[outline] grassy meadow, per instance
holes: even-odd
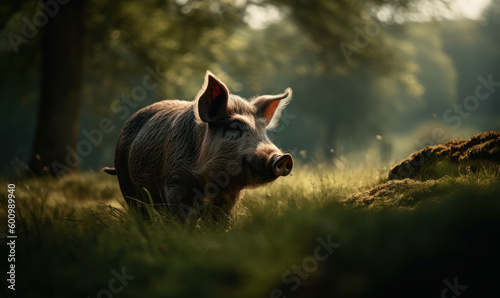
[[[14,180],[1,179],[1,230],[3,243],[7,234],[6,221],[7,184],[16,184],[16,292],[8,290],[5,277],[1,297],[452,297],[456,291],[463,297],[477,297],[498,292],[499,262],[498,229],[500,225],[500,171],[486,170],[467,175],[448,176],[435,180],[417,181],[408,179],[382,186],[387,176],[388,169],[365,166],[342,170],[319,166],[297,166],[291,175],[266,186],[246,191],[229,224],[213,222],[206,218],[187,225],[166,214],[156,214],[149,223],[128,214],[120,204],[121,194],[115,177],[95,172],[82,172],[57,180],[49,178]],[[2,269],[7,268],[8,247],[2,243],[0,250]],[[380,187],[379,191],[365,192],[374,186]]]

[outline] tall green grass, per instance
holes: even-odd
[[[340,171],[324,166],[300,166],[289,176],[263,187],[247,190],[236,208],[229,224],[212,221],[208,216],[189,224],[180,223],[174,216],[151,210],[153,221],[144,221],[141,217],[132,215],[121,207],[121,195],[115,178],[101,173],[88,172],[72,175],[59,180],[47,178],[2,181],[1,202],[1,233],[6,233],[6,183],[16,183],[16,297],[106,297],[106,290],[115,297],[268,297],[282,293],[287,297],[398,297],[405,296],[416,297],[439,296],[445,285],[442,280],[458,278],[460,284],[467,284],[467,295],[493,293],[498,271],[498,245],[494,242],[499,224],[499,172],[482,172],[465,176],[447,177],[436,182],[437,186],[401,188],[388,194],[375,208],[365,208],[344,203],[346,198],[375,186],[386,178],[385,172],[373,167],[363,167]],[[318,238],[340,244],[323,262],[316,259],[317,267],[305,272],[302,265],[310,266],[319,243]],[[117,293],[110,292],[109,283],[122,269],[133,278]],[[406,197],[430,202],[408,208]],[[0,260],[6,266],[7,247],[1,243]],[[14,297],[13,293],[4,287],[5,297]],[[301,266],[301,274],[293,273],[295,266]]]

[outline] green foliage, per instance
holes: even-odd
[[[268,297],[273,289],[282,290],[287,297],[309,297],[323,295],[346,297],[400,296],[421,297],[440,292],[445,286],[442,280],[458,278],[459,283],[468,286],[468,294],[484,294],[494,289],[494,277],[488,266],[498,260],[498,248],[492,242],[498,222],[499,202],[498,173],[484,172],[473,175],[437,180],[433,186],[403,187],[385,195],[383,203],[366,211],[343,206],[340,201],[353,194],[373,186],[384,177],[376,168],[361,168],[340,173],[321,167],[298,167],[291,176],[264,187],[246,192],[229,227],[222,222],[215,223],[205,218],[188,226],[165,214],[155,214],[153,222],[146,222],[139,217],[131,216],[117,204],[104,200],[118,194],[117,183],[101,173],[83,173],[70,176],[61,181],[41,179],[16,181],[16,232],[18,236],[16,250],[16,294],[27,297],[95,297],[103,289],[108,289],[113,269],[133,277],[118,295],[124,297]],[[304,266],[306,258],[314,257],[319,238],[339,244],[325,261],[318,261],[318,268],[309,272],[295,292],[290,289],[295,283],[281,277],[295,266]],[[0,220],[5,223],[6,190],[1,190],[2,211]],[[409,208],[408,202],[412,198],[422,203]],[[1,245],[0,254],[7,255],[6,246]],[[107,195],[102,194],[105,185],[110,187]],[[414,287],[415,282],[426,287]]]

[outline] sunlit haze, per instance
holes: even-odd
[[[464,17],[472,19],[478,19],[480,16],[483,10],[486,6],[490,4],[491,0],[456,0],[455,5],[456,8],[458,12],[464,16]]]
[[[415,12],[411,13],[404,19],[400,16],[395,16],[394,20],[398,23],[404,22],[405,19],[410,21],[425,22],[434,19],[438,20],[443,18],[448,19],[466,18],[473,19],[479,19],[483,11],[491,2],[491,0],[455,0],[449,8],[444,5],[437,5],[424,0],[418,7]],[[284,12],[279,10],[273,5],[260,6],[258,5],[249,5],[246,10],[245,22],[253,29],[264,29],[270,24],[278,21],[284,16]],[[378,17],[382,20],[386,20],[391,17],[391,13],[392,9],[383,7],[378,9]]]

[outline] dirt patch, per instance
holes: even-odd
[[[411,156],[392,168],[389,173],[389,180],[399,180],[408,178],[422,180],[441,178],[447,175],[455,175],[473,172],[486,167],[492,167],[497,169],[500,164],[500,132],[495,131],[491,131],[476,135],[467,140],[453,140],[440,145],[431,146],[427,146],[421,150],[412,154]]]

